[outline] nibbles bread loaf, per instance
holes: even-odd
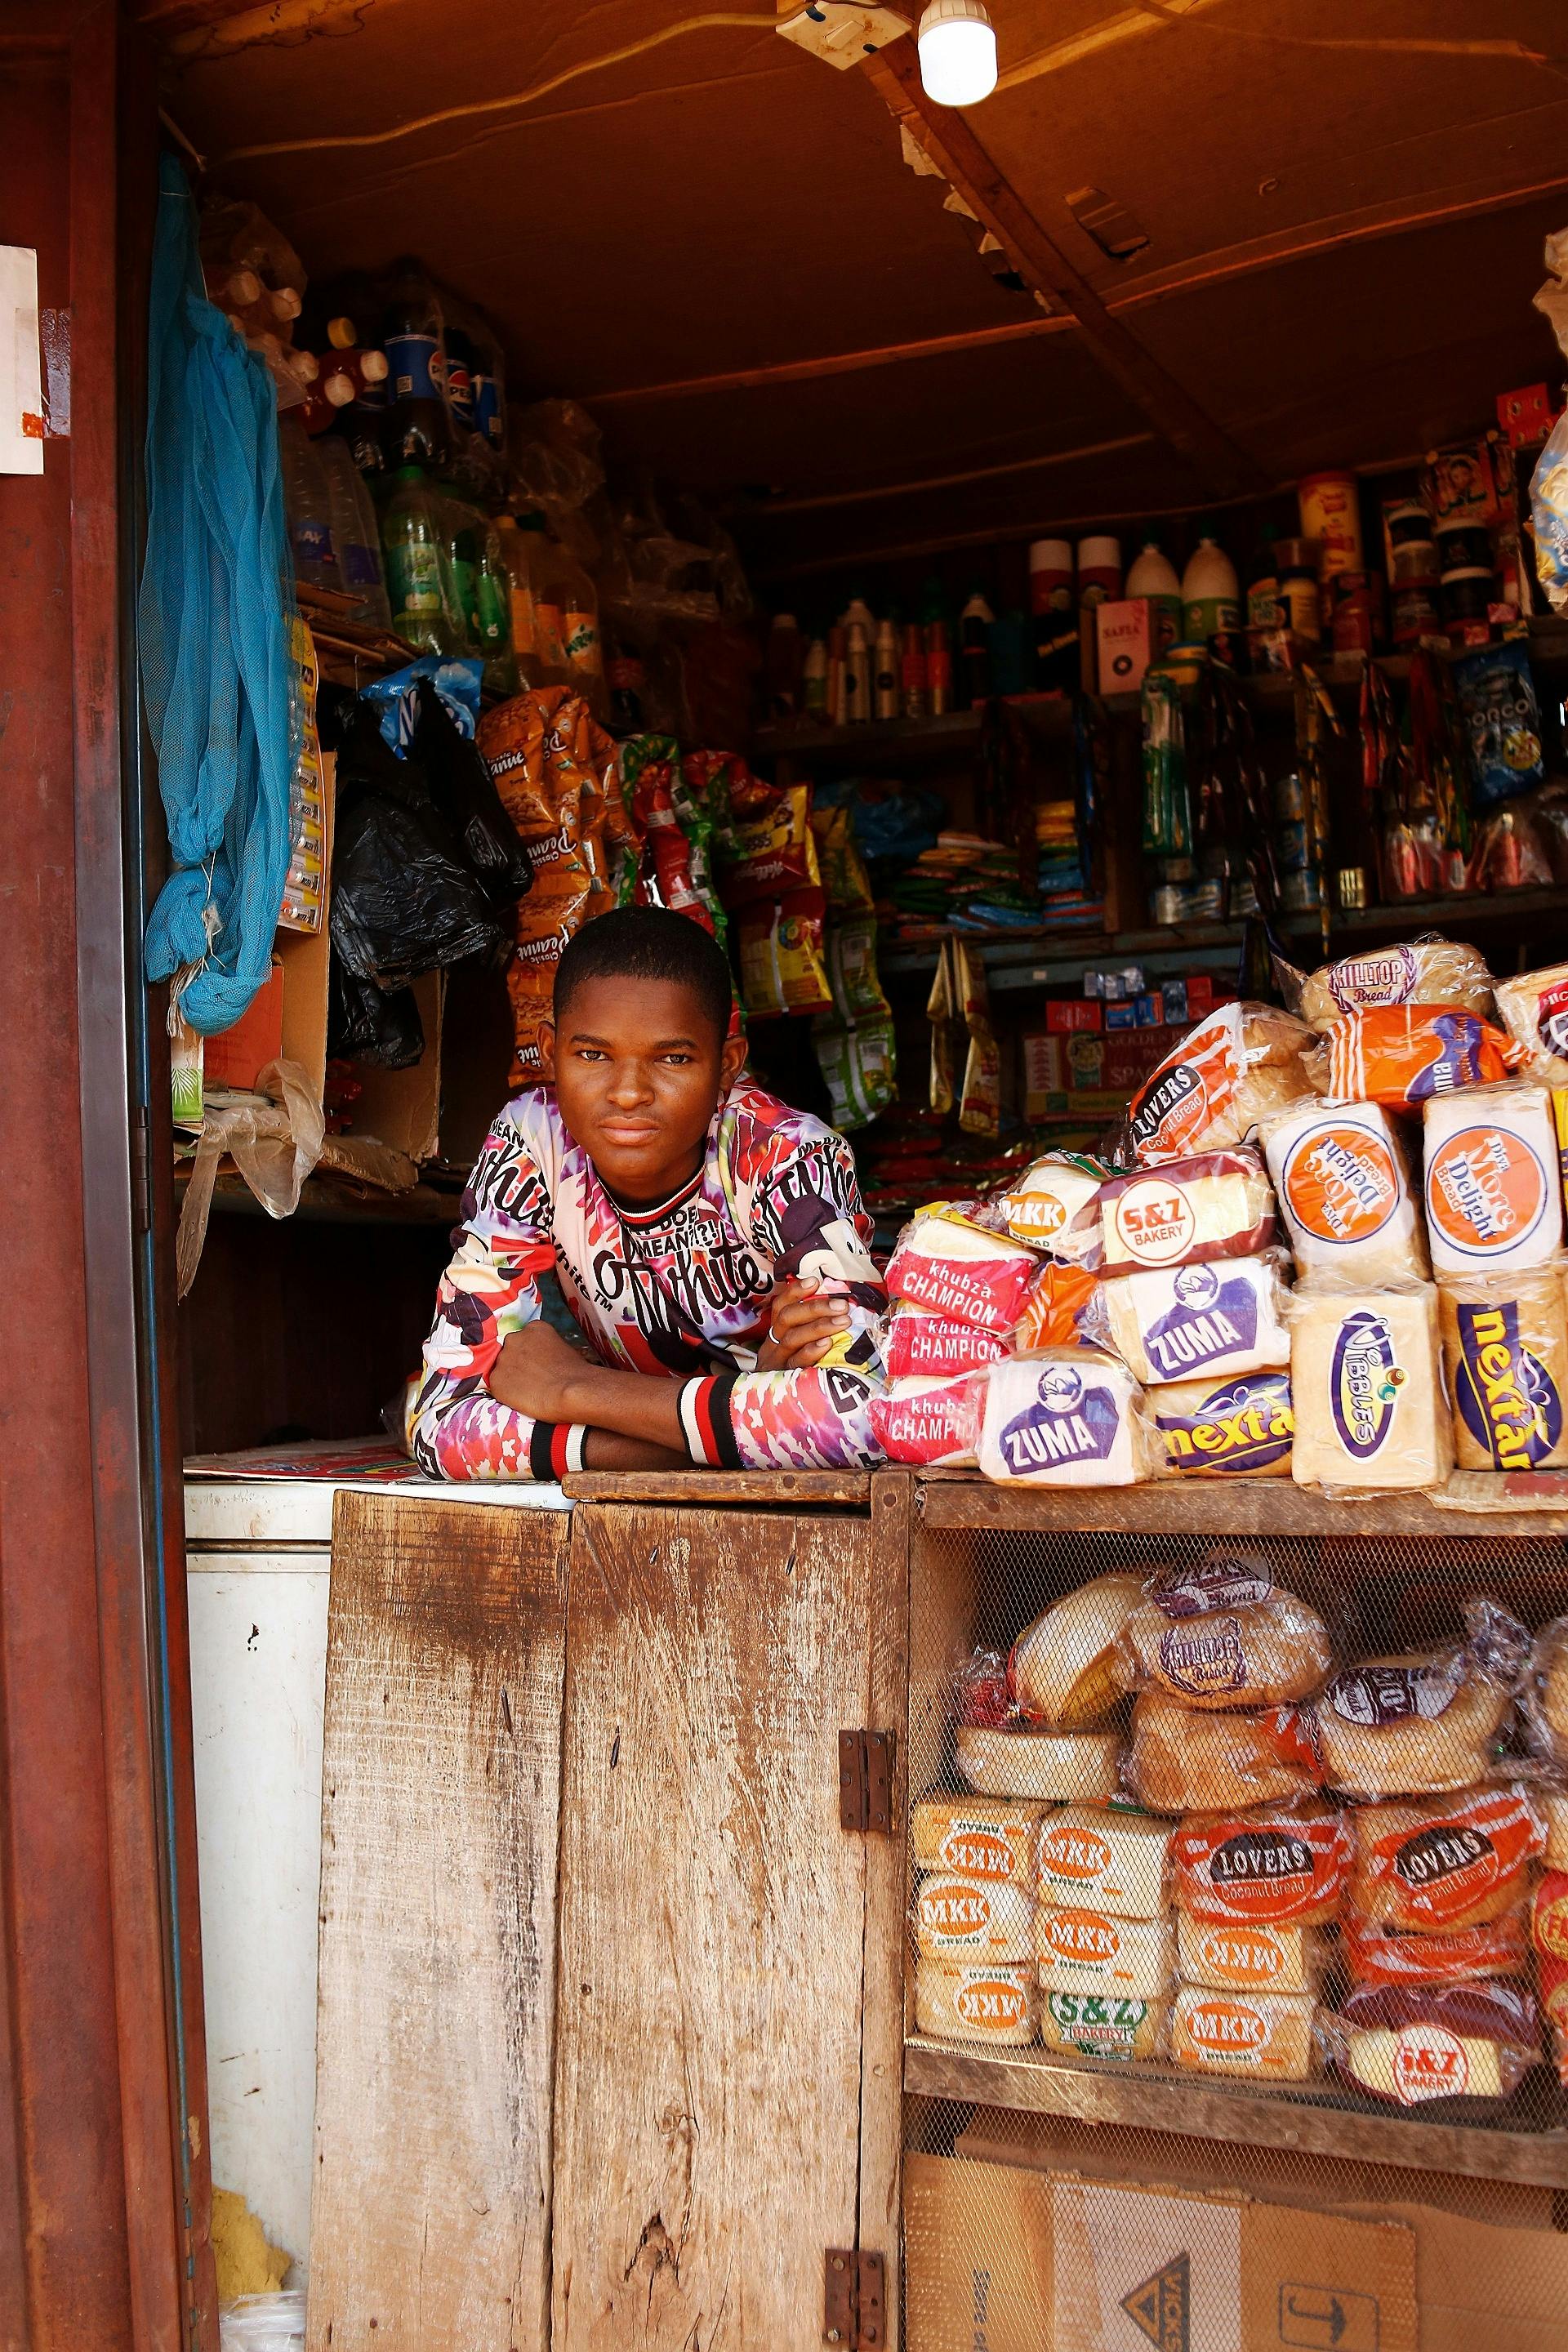
[[[917,1946],[925,1954],[973,1956],[980,1958],[1021,1961],[1029,1958],[1034,1948],[1034,1900],[1021,1888],[994,1881],[973,1881],[942,1872],[922,1877],[913,1900]]]
[[[1379,1006],[1435,1003],[1455,1005],[1481,1017],[1492,1011],[1493,982],[1483,956],[1470,946],[1435,937],[1382,949],[1321,967],[1303,982],[1298,1011],[1314,1028],[1327,1028],[1343,1013]]]
[[[1409,1930],[1446,1930],[1491,1923],[1518,1904],[1527,1892],[1530,1866],[1544,1851],[1544,1825],[1522,1783],[1464,1790],[1450,1797],[1363,1804],[1349,1809],[1355,1852],[1348,1900],[1361,1922]]]
[[[986,1795],[1063,1801],[1109,1799],[1118,1792],[1121,1739],[1116,1731],[1047,1732],[1025,1728],[993,1728],[960,1725],[954,1733],[957,1767],[970,1787]]]
[[[1177,2064],[1205,2073],[1287,2081],[1306,2081],[1314,2070],[1313,2022],[1316,2004],[1310,1993],[1220,1991],[1184,1985],[1172,2006],[1171,2049]]]
[[[1373,1290],[1422,1279],[1430,1271],[1424,1226],[1411,1186],[1405,1148],[1388,1112],[1374,1104],[1357,1103],[1333,1108],[1316,1100],[1295,1107],[1269,1123],[1263,1137],[1268,1164],[1302,1282]]]
[[[1141,1270],[1159,1270],[1220,1258],[1255,1255],[1273,1242],[1275,1224],[1273,1193],[1257,1152],[1241,1148],[1163,1163],[1158,1169],[1110,1177],[1098,1195],[1100,1270],[1108,1278]]]
[[[1232,1375],[1289,1364],[1291,1342],[1281,1312],[1285,1294],[1277,1254],[1194,1264],[1170,1271],[1132,1272],[1105,1285],[1103,1298],[1112,1342],[1138,1381],[1148,1384],[1187,1380],[1198,1374]]]
[[[921,2033],[1002,2047],[1023,2047],[1036,2039],[1037,2006],[1037,1965],[1032,1959],[1017,1963],[921,1956],[916,1969],[916,2022]]]
[[[1297,1483],[1346,1488],[1429,1488],[1445,1484],[1452,1467],[1452,1440],[1440,1367],[1436,1291],[1424,1285],[1409,1293],[1339,1293],[1297,1288],[1291,1305],[1291,1385],[1296,1427],[1291,1472]]]
[[[1011,1884],[1032,1894],[1035,1885],[1039,1827],[1048,1810],[1042,1803],[973,1796],[943,1796],[923,1798],[914,1806],[911,1821],[912,1856],[918,1869],[955,1874],[972,1881]]]
[[[1197,1024],[1155,1069],[1130,1105],[1129,1118],[1135,1151],[1142,1165],[1153,1166],[1246,1142],[1273,1115],[1310,1092],[1300,1057],[1315,1034],[1308,1024],[1268,1005],[1233,1003]]]
[[[1142,1600],[1142,1579],[1126,1571],[1096,1578],[1053,1604],[1017,1638],[1011,1654],[1009,1672],[1017,1706],[1024,1715],[1055,1729],[1076,1729],[1101,1722],[1118,1703],[1121,1689],[1112,1670],[1117,1639],[1129,1616]]]
[[[1435,1987],[1414,1985],[1356,1988],[1324,2026],[1340,2071],[1352,2085],[1395,2105],[1413,2106],[1452,2098],[1494,2098],[1510,2096],[1539,2054],[1540,2032],[1535,2000],[1524,1985],[1505,1979]]]
[[[1498,983],[1496,993],[1498,1013],[1508,1032],[1528,1055],[1522,1074],[1555,1088],[1568,1088],[1568,963],[1562,963]]]
[[[1493,1758],[1494,1745],[1512,1704],[1507,1683],[1469,1666],[1463,1650],[1452,1649],[1374,1659],[1349,1670],[1330,1682],[1318,1713],[1327,1780],[1336,1790],[1359,1798],[1434,1793],[1464,1788],[1482,1777]]]
[[[1169,2005],[1165,2000],[1145,2000],[1106,1993],[1047,1990],[1041,1994],[1039,2008],[1039,2037],[1046,2051],[1068,2059],[1090,2058],[1118,2063],[1157,2058],[1163,2052]]]
[[[1160,1693],[1142,1695],[1134,1706],[1126,1774],[1128,1786],[1140,1802],[1153,1811],[1176,1814],[1240,1810],[1315,1793],[1321,1770],[1315,1753],[1315,1730],[1310,1711],[1290,1706],[1258,1713],[1218,1714],[1194,1709]]]
[[[1147,1598],[1130,1614],[1118,1643],[1117,1672],[1127,1687],[1163,1693],[1193,1708],[1232,1711],[1276,1705],[1308,1697],[1321,1686],[1332,1663],[1324,1621],[1305,1602],[1274,1586],[1270,1570],[1261,1558],[1229,1560],[1220,1555],[1193,1570],[1171,1569],[1151,1580]]]
[[[1298,1927],[1240,1927],[1227,1923],[1199,1920],[1184,1913],[1178,1915],[1178,1964],[1183,1982],[1218,1990],[1249,1991],[1315,1992],[1322,1974],[1328,1945],[1320,1931]]]
[[[1458,1464],[1464,1470],[1527,1470],[1568,1467],[1568,1301],[1559,1270],[1555,1265],[1505,1276],[1447,1276],[1439,1286],[1440,1326]]]
[[[1563,1246],[1563,1190],[1549,1090],[1540,1084],[1518,1083],[1467,1089],[1430,1100],[1424,1114],[1425,1200],[1433,1265],[1438,1276],[1484,1272],[1513,1272],[1546,1265]]]

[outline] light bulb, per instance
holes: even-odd
[[[918,51],[922,85],[927,95],[937,103],[951,106],[969,106],[987,98],[997,83],[996,37],[984,0],[931,0],[921,19],[918,35]]]

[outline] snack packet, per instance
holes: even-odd
[[[1541,723],[1528,648],[1522,643],[1513,642],[1482,648],[1456,661],[1451,667],[1470,746],[1475,801],[1481,809],[1528,792],[1543,782]]]

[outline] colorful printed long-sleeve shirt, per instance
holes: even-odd
[[[864,1332],[848,1346],[847,1360],[811,1370],[756,1371],[775,1284],[793,1275],[831,1275],[853,1282],[859,1304],[874,1312],[882,1305],[880,1279],[868,1252],[872,1223],[860,1204],[851,1152],[840,1136],[742,1078],[717,1108],[699,1172],[666,1202],[632,1212],[618,1205],[565,1129],[552,1087],[533,1087],[509,1104],[493,1122],[469,1181],[419,1376],[410,1388],[406,1421],[408,1448],[428,1475],[454,1479],[552,1477],[583,1465],[584,1426],[533,1421],[496,1400],[486,1386],[504,1339],[541,1316],[538,1276],[553,1266],[574,1318],[605,1365],[680,1381],[679,1416],[692,1459],[710,1466],[858,1466],[882,1458],[866,1408],[881,1383],[875,1341]]]

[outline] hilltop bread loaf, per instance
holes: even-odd
[[[1458,1929],[1489,1923],[1517,1905],[1527,1893],[1531,1865],[1544,1851],[1544,1824],[1521,1783],[1509,1783],[1489,1788],[1470,1788],[1449,1797],[1360,1805],[1348,1810],[1355,1850],[1348,1901],[1362,1923],[1413,1931]]]
[[[1446,1276],[1439,1287],[1440,1328],[1458,1465],[1464,1470],[1553,1469],[1568,1466],[1568,1306],[1559,1267],[1553,1265],[1506,1276]]]
[[[1121,1741],[1118,1731],[1049,1732],[1026,1728],[995,1728],[962,1725],[954,1732],[957,1767],[969,1787],[984,1794],[1049,1801],[1105,1800],[1118,1792]]]
[[[914,1921],[918,1948],[922,1954],[973,1956],[980,1958],[1018,1961],[1028,1959],[1034,1948],[1034,1901],[1024,1890],[1005,1883],[973,1881],[942,1872],[923,1877],[914,1896]]]
[[[1244,1143],[1272,1116],[1311,1091],[1300,1057],[1315,1034],[1307,1024],[1268,1005],[1232,1003],[1199,1022],[1156,1067],[1130,1105],[1129,1122],[1136,1156],[1145,1167]]]
[[[1124,1918],[1153,1919],[1166,1909],[1165,1877],[1173,1829],[1170,1821],[1113,1802],[1106,1805],[1070,1805],[1044,1823],[1037,1846],[1037,1888],[1043,1902],[1109,1910]]]
[[[1040,1902],[1036,1910],[1034,1930],[1041,1988],[1045,1990],[1097,1991],[1148,2000],[1166,1993],[1174,1974],[1174,1937],[1170,1918],[1128,1919],[1104,1910]]]
[[[1205,1921],[1184,1913],[1178,1915],[1178,1964],[1183,1982],[1224,1990],[1295,1992],[1316,1992],[1325,1967],[1328,1944],[1321,1931],[1299,1927],[1242,1927],[1227,1922]]]
[[[1164,2050],[1169,2002],[1163,2000],[1146,2000],[1111,1994],[1050,1990],[1042,1992],[1039,2004],[1040,2042],[1048,2053],[1070,2059],[1091,2058],[1114,2063],[1157,2058]]]
[[[1166,1470],[1181,1476],[1289,1477],[1295,1420],[1288,1370],[1282,1366],[1231,1376],[1213,1375],[1158,1385],[1146,1392],[1146,1407],[1163,1449]]]
[[[1367,1661],[1338,1675],[1329,1684],[1318,1710],[1326,1778],[1333,1788],[1361,1799],[1443,1792],[1466,1787],[1484,1776],[1512,1701],[1506,1682],[1469,1667],[1463,1649],[1409,1653]]]
[[[1037,1963],[1032,1959],[1017,1962],[935,1957],[922,1954],[917,1963],[915,1998],[917,2029],[922,2033],[1000,2047],[1022,2047],[1036,2040],[1037,2006]]]
[[[1023,1715],[1056,1729],[1072,1730],[1101,1722],[1117,1704],[1121,1692],[1112,1668],[1118,1635],[1142,1597],[1142,1578],[1125,1571],[1096,1578],[1057,1601],[1017,1637],[1009,1659],[1009,1676],[1017,1706]]]
[[[1452,1437],[1441,1376],[1436,1291],[1427,1284],[1408,1292],[1326,1292],[1303,1286],[1291,1296],[1291,1384],[1296,1426],[1291,1472],[1297,1483],[1333,1487],[1429,1488],[1445,1484],[1452,1467]]]
[[[1548,1264],[1563,1246],[1563,1187],[1549,1090],[1540,1084],[1517,1083],[1469,1089],[1432,1100],[1425,1112],[1425,1201],[1433,1265],[1439,1278],[1485,1272],[1514,1272]]]
[[[1497,1012],[1506,1029],[1528,1056],[1521,1074],[1554,1088],[1568,1088],[1568,962],[1559,964],[1497,983]]]
[[[1267,1159],[1302,1283],[1375,1290],[1423,1279],[1430,1271],[1424,1226],[1411,1185],[1405,1148],[1388,1113],[1376,1104],[1356,1103],[1333,1108],[1315,1100],[1291,1108],[1267,1125],[1263,1138]]]
[[[1141,1696],[1134,1706],[1126,1772],[1127,1784],[1141,1804],[1156,1812],[1179,1814],[1247,1809],[1314,1794],[1321,1773],[1315,1751],[1315,1727],[1310,1711],[1289,1706],[1258,1713],[1218,1714],[1195,1709],[1152,1691]]]
[[[1105,1285],[1103,1297],[1112,1343],[1140,1382],[1152,1383],[1188,1379],[1199,1374],[1231,1375],[1290,1362],[1290,1337],[1280,1314],[1284,1295],[1278,1254],[1189,1265],[1172,1272],[1152,1271],[1130,1274]]]
[[[1271,1706],[1308,1697],[1321,1686],[1332,1663],[1327,1630],[1318,1613],[1296,1596],[1274,1586],[1271,1570],[1260,1556],[1215,1556],[1194,1568],[1163,1570],[1151,1581],[1146,1597],[1129,1616],[1117,1645],[1117,1674],[1127,1688],[1162,1692],[1193,1708],[1233,1711]]]
[[[1492,1010],[1493,982],[1483,957],[1470,946],[1435,937],[1382,949],[1321,967],[1303,982],[1298,1011],[1314,1028],[1326,1028],[1342,1014],[1355,1010],[1410,1003],[1453,1004],[1479,1016]]]
[[[920,1870],[954,1874],[974,1882],[1011,1884],[1032,1894],[1036,1884],[1038,1831],[1048,1811],[1043,1803],[974,1796],[954,1797],[938,1795],[920,1800],[911,1811],[911,1835],[914,1864]]]
[[[1108,1353],[1087,1348],[1067,1348],[997,1363],[987,1375],[984,1415],[978,1452],[979,1465],[987,1479],[1005,1484],[1110,1486],[1131,1484],[1151,1474],[1153,1438],[1144,1426],[1142,1391],[1125,1364]]]
[[[1179,1824],[1172,1848],[1174,1899],[1182,1911],[1200,1919],[1252,1926],[1321,1926],[1339,1917],[1353,1846],[1343,1813],[1317,1801],[1191,1816]]]
[[[1306,2081],[1314,2070],[1313,2024],[1316,2004],[1311,1993],[1220,1991],[1184,1984],[1174,2000],[1171,2018],[1171,2053],[1178,2064],[1196,2071],[1287,2081]]]
[[[1439,1986],[1358,1987],[1346,1997],[1336,2016],[1324,2018],[1324,2034],[1341,2073],[1355,2086],[1393,2104],[1410,2106],[1454,2097],[1493,2098],[1510,2096],[1539,2055],[1540,2035],[1535,1999],[1523,1985],[1504,1979]]]
[[[1243,1147],[1163,1163],[1156,1170],[1111,1176],[1101,1184],[1098,1195],[1100,1272],[1109,1277],[1142,1270],[1167,1268],[1219,1258],[1255,1255],[1273,1241],[1275,1222],[1272,1190],[1258,1154]]]

